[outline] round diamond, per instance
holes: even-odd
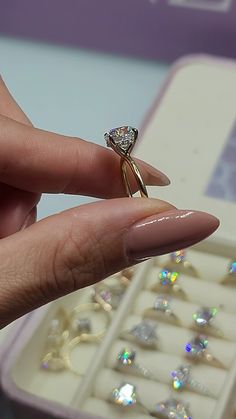
[[[181,365],[180,367],[171,373],[172,381],[173,388],[176,390],[179,390],[185,387],[188,383],[190,379],[190,375],[191,367],[188,365]]]
[[[136,354],[135,351],[127,349],[124,349],[119,352],[118,357],[119,362],[123,365],[130,365],[134,362]]]
[[[119,387],[113,390],[112,394],[112,398],[115,404],[117,404],[126,407],[135,405],[137,402],[136,389],[134,385],[128,383],[124,383]]]
[[[194,312],[193,318],[195,322],[198,326],[203,327],[209,325],[218,312],[217,308],[213,307],[203,307],[195,313]]]
[[[104,137],[108,146],[110,146],[110,139],[122,150],[125,152],[134,144],[137,137],[137,131],[136,129],[129,126],[121,126],[123,127],[114,128],[104,135]]]
[[[165,269],[163,269],[159,274],[159,278],[161,285],[167,285],[171,286],[175,284],[177,280],[178,276],[178,274],[177,272],[173,272],[169,270]]]

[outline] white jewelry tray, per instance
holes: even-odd
[[[95,418],[98,413],[101,418],[118,418],[122,416],[144,419],[148,417],[137,409],[123,410],[105,400],[109,395],[114,386],[119,386],[126,376],[109,368],[113,362],[113,345],[117,348],[120,331],[126,329],[131,315],[138,319],[137,314],[132,313],[136,300],[153,274],[153,268],[158,274],[159,268],[153,264],[159,261],[151,260],[140,265],[119,308],[114,316],[110,327],[102,343],[96,349],[96,357],[92,347],[89,351],[82,349],[81,364],[85,375],[80,378],[69,372],[58,372],[42,371],[39,366],[44,349],[46,334],[50,319],[59,307],[72,307],[76,304],[90,301],[90,288],[81,291],[52,303],[30,315],[20,333],[20,337],[11,346],[3,359],[1,377],[3,391],[13,403],[16,418],[35,418],[46,417],[50,418],[59,417],[66,419],[73,418]],[[227,351],[221,351],[227,365],[228,345],[233,346],[234,359],[226,373],[224,382],[217,384],[220,389],[219,394],[214,401],[205,396],[195,395],[189,391],[175,394],[183,401],[190,402],[192,414],[191,419],[231,419],[235,392],[236,366],[236,342],[230,343],[224,339],[210,338],[212,352],[217,353],[217,341],[225,345]],[[199,282],[199,286],[207,291],[207,285],[219,290],[216,281],[224,275],[226,266],[235,253],[234,249],[225,242],[224,246],[208,240],[188,251],[188,255],[200,272],[209,271],[208,279],[191,279]],[[147,380],[128,375],[126,380],[137,385],[137,394],[142,387],[139,396],[143,404],[150,409],[153,402],[159,402],[169,396],[171,387],[167,376],[164,383]],[[169,357],[180,358],[180,344],[174,345],[180,340],[178,333],[180,329],[191,336],[193,332],[160,322],[160,351],[161,351],[161,335],[163,330],[171,329]],[[148,365],[148,356],[145,356],[145,350],[137,349],[137,355],[141,352],[142,356],[138,356],[139,364]],[[228,290],[229,296],[234,292],[236,300],[236,289],[221,285],[222,289]],[[204,367],[200,364],[200,376],[204,385]],[[215,294],[216,306],[221,304],[220,293]],[[158,356],[154,368],[163,370],[163,366],[158,367]],[[189,300],[194,302],[195,296],[191,295]],[[133,345],[124,341],[124,347]],[[152,351],[153,356],[158,355],[159,351]],[[214,367],[212,371],[212,379],[214,382]],[[211,383],[211,379],[207,376],[207,381]],[[208,374],[210,367],[205,367]],[[198,367],[194,367],[194,371],[198,371]],[[207,267],[207,258],[210,262]],[[22,408],[24,413],[22,417]]]

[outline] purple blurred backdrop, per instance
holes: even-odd
[[[176,1],[187,1],[187,0],[46,0],[35,1],[31,0],[0,0],[0,33],[4,34],[50,42],[133,56],[171,61],[185,54],[201,52],[225,56],[236,57],[236,1],[233,0],[229,10],[224,12],[172,5]],[[188,0],[191,2],[218,4],[229,0]]]

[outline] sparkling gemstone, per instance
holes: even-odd
[[[179,367],[174,371],[172,371],[171,375],[173,388],[176,390],[180,390],[185,387],[188,383],[190,379],[190,377],[191,367],[188,365],[182,365]]]
[[[187,405],[186,405],[182,402],[174,398],[170,398],[165,401],[161,402],[156,405],[156,410],[157,414],[159,414],[161,418],[172,419],[191,419],[189,410]]]
[[[229,271],[231,274],[236,274],[236,262],[235,261],[231,263]]]
[[[202,335],[199,335],[186,344],[185,349],[188,354],[192,357],[195,358],[202,355],[203,351],[207,348],[208,344],[208,341],[206,337]]]
[[[218,309],[214,307],[202,307],[202,308],[195,313],[194,312],[193,318],[195,322],[198,326],[203,327],[209,325],[218,312]]]
[[[114,402],[114,403],[125,407],[128,406],[132,406],[136,404],[137,402],[136,389],[134,385],[128,383],[124,383],[119,387],[113,390],[112,393],[112,398]]]
[[[129,126],[121,126],[123,127],[114,128],[104,135],[104,137],[107,143],[107,146],[110,146],[110,137],[113,141],[122,151],[127,152],[128,149],[134,144],[137,137],[137,130]]]
[[[154,308],[155,310],[163,312],[169,314],[167,313],[171,313],[171,299],[164,295],[159,295],[156,299],[154,304]]]
[[[186,253],[185,250],[179,250],[175,252],[172,252],[170,255],[170,257],[171,261],[176,263],[179,264],[177,263],[182,263],[184,262],[186,257]]]
[[[144,320],[132,328],[130,332],[141,344],[148,346],[152,345],[157,343],[158,339],[156,332],[156,323],[150,320]]]
[[[130,364],[134,363],[136,355],[135,351],[134,351],[130,349],[124,349],[119,352],[118,357],[119,362],[123,365],[132,365]]]
[[[159,274],[159,278],[161,285],[174,285],[176,282],[178,277],[178,273],[176,272],[171,271],[166,269],[163,269]]]

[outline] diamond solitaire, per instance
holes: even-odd
[[[129,126],[123,126],[116,128],[112,129],[107,133],[105,133],[104,137],[106,141],[108,147],[111,147],[111,141],[125,153],[131,149],[134,145],[137,138],[137,133],[138,133],[136,129]]]

